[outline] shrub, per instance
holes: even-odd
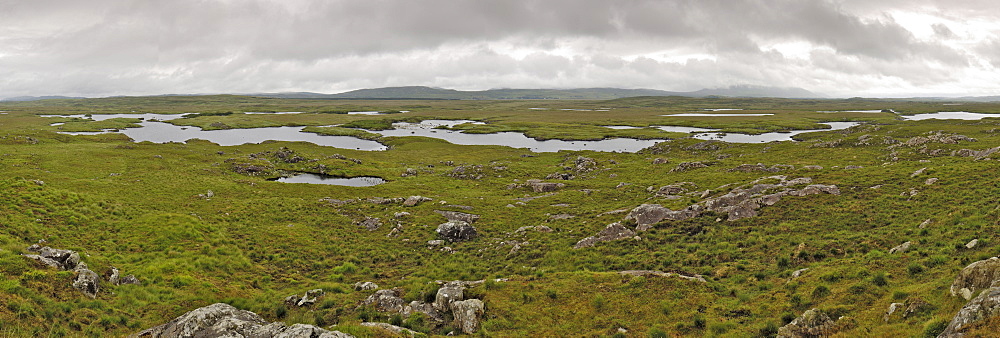
[[[888,283],[887,278],[885,273],[880,272],[875,275],[872,279],[872,283],[878,286],[883,287],[887,285]]]
[[[912,263],[907,266],[907,270],[910,275],[917,275],[923,272],[924,272],[925,268],[924,266],[918,263]]]
[[[606,307],[607,303],[607,302],[604,296],[600,294],[599,294],[594,297],[592,301],[592,305],[596,311],[601,311]]]
[[[950,320],[942,318],[937,318],[929,321],[925,324],[924,328],[923,337],[927,337],[929,338],[936,337],[947,328]]]
[[[778,331],[778,326],[773,322],[766,322],[758,331],[758,337],[773,337],[777,335]]]
[[[648,332],[648,336],[651,338],[664,338],[668,337],[667,333],[659,328],[653,327],[654,328],[650,328]]]
[[[829,295],[830,291],[828,287],[824,285],[818,285],[812,292],[812,298],[817,299],[817,298],[821,298]]]

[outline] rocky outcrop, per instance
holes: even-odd
[[[362,302],[362,306],[373,306],[376,311],[392,313],[401,313],[406,305],[405,301],[400,297],[401,293],[399,289],[385,289],[377,291]]]
[[[528,185],[532,190],[534,192],[539,192],[537,193],[546,192],[552,192],[564,187],[565,187],[565,183],[555,183],[543,182],[536,180],[529,180]]]
[[[442,237],[450,242],[458,242],[471,240],[478,236],[478,233],[475,227],[464,221],[459,221],[455,220],[440,224],[435,231]]]
[[[462,212],[450,211],[435,210],[433,211],[445,217],[449,221],[462,221],[471,224],[476,222],[480,217],[480,215],[471,214]]]
[[[1000,285],[1000,258],[994,257],[984,260],[975,262],[960,271],[950,288],[950,292],[952,296],[956,296],[960,295],[968,301],[976,291]]]
[[[180,316],[165,324],[136,333],[129,337],[149,337],[153,338],[162,337],[298,337],[321,338],[348,338],[353,336],[337,331],[330,331],[312,325],[296,324],[287,326],[280,322],[269,323],[253,312],[238,309],[230,305],[222,303],[218,303],[193,310]]]
[[[73,270],[80,262],[80,257],[78,253],[70,250],[56,249],[46,246],[43,247],[37,244],[33,244],[27,248],[28,251],[38,253],[36,254],[25,254],[24,256],[35,260],[45,265],[64,270]]]
[[[679,165],[670,171],[673,172],[680,172],[695,169],[708,167],[708,165],[702,162],[684,162],[677,164]]]
[[[72,285],[75,288],[79,290],[87,296],[95,299],[100,288],[100,279],[99,275],[88,268],[86,264],[81,262],[82,263],[77,264],[74,270],[77,274]]]
[[[972,157],[978,160],[982,160],[999,151],[1000,151],[1000,147],[993,148],[982,150],[976,151],[978,150],[963,149],[954,151],[950,154],[953,156]]]
[[[376,290],[379,288],[377,284],[372,282],[358,282],[353,285],[355,291],[363,291]]]
[[[814,308],[804,312],[801,316],[786,325],[778,329],[777,337],[782,338],[826,337],[830,336],[839,331],[840,325],[821,310]]]
[[[600,242],[617,240],[625,238],[630,238],[636,235],[635,231],[627,228],[619,222],[617,222],[609,225],[604,229],[597,233],[597,235],[585,238],[577,242],[574,246],[575,249],[591,247]]]
[[[909,139],[903,143],[907,146],[912,147],[920,146],[929,143],[957,144],[961,142],[975,142],[978,140],[959,134],[947,134],[939,131],[939,132],[925,136],[917,136]]]
[[[402,206],[406,206],[410,207],[418,205],[423,202],[432,201],[433,199],[421,196],[410,196],[405,199]]]
[[[107,278],[109,282],[113,285],[122,285],[126,284],[141,285],[141,284],[137,277],[131,274],[124,277],[120,277],[120,272],[116,267],[111,267],[111,271]]]
[[[978,323],[987,320],[996,320],[1000,315],[1000,287],[993,287],[984,291],[961,308],[943,332],[937,337],[942,338],[961,337],[965,336],[963,331],[973,327]]]
[[[450,282],[438,289],[435,299],[433,303],[433,308],[439,311],[448,311],[451,307],[451,303],[464,300],[464,293],[465,287],[456,283]]]
[[[413,301],[404,308],[401,314],[405,317],[409,317],[415,313],[422,313],[432,320],[438,323],[442,323],[445,319],[443,313],[434,308],[433,304],[417,301]]]
[[[757,216],[757,210],[765,206],[774,205],[786,196],[805,196],[823,193],[839,195],[840,191],[838,187],[834,185],[811,184],[813,179],[805,177],[789,179],[785,176],[772,176],[762,178],[740,187],[735,188],[723,195],[706,199],[699,203],[693,204],[681,210],[672,210],[657,204],[644,204],[635,208],[625,217],[624,221],[634,221],[636,225],[634,232],[618,222],[610,225],[595,236],[585,238],[577,243],[574,248],[592,247],[597,242],[620,239],[635,236],[636,231],[645,231],[664,220],[680,221],[699,216],[706,211],[727,214],[727,220],[731,221],[751,217]],[[776,180],[776,183],[760,183],[766,180]],[[808,185],[800,189],[791,188],[804,184]],[[707,191],[701,195],[707,197],[711,191]]]
[[[381,219],[377,218],[366,217],[366,218],[358,223],[358,225],[364,228],[369,231],[374,231],[378,229],[382,224]]]
[[[326,293],[321,289],[315,289],[307,291],[303,296],[291,295],[285,298],[284,301],[285,305],[300,307],[308,306],[316,303],[319,297],[323,296]]]
[[[463,333],[470,334],[474,333],[478,330],[480,319],[484,312],[485,308],[484,304],[481,300],[475,299],[468,299],[470,300],[458,301],[451,303],[451,310],[455,320],[455,324]]]
[[[776,172],[786,170],[794,169],[794,166],[777,164],[771,166],[767,166],[761,163],[759,163],[754,165],[750,164],[743,164],[728,170],[728,172],[742,172],[746,173],[755,172]]]
[[[889,250],[889,254],[902,253],[906,252],[911,246],[913,242],[907,241],[897,246],[892,248]]]
[[[407,335],[412,337],[416,335],[415,332],[406,328],[394,325],[388,323],[372,322],[364,322],[360,324],[361,326],[377,328],[389,331],[397,335]]]
[[[659,277],[676,277],[687,280],[694,281],[703,282],[707,282],[702,275],[688,276],[683,275],[675,273],[669,273],[661,271],[655,270],[626,270],[618,272],[623,275],[636,276],[640,276],[644,277],[648,276]]]

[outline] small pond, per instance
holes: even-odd
[[[380,177],[368,176],[352,177],[348,178],[310,173],[298,173],[292,176],[276,178],[270,180],[285,183],[298,183],[315,184],[332,185],[358,187],[364,187],[373,186],[385,183],[387,182]]]
[[[901,115],[904,120],[915,120],[938,119],[947,119],[970,120],[979,120],[988,117],[1000,117],[1000,114],[990,114],[976,113],[957,111],[959,112],[943,112],[922,114],[910,115],[909,116]]]

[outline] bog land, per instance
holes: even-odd
[[[310,325],[362,337],[393,336],[385,327],[409,329],[417,335],[471,334],[489,336],[771,336],[801,332],[849,336],[935,336],[947,329],[990,333],[1000,320],[989,315],[966,326],[948,327],[961,308],[995,290],[985,276],[1000,276],[1000,266],[987,259],[997,255],[1000,125],[1000,103],[894,100],[641,97],[604,100],[317,100],[218,95],[49,100],[0,103],[0,336],[126,336],[163,324],[190,311],[220,302],[258,314],[263,321]],[[228,130],[237,136],[290,127],[293,133],[352,140],[348,146],[273,138],[221,145],[197,134]],[[576,150],[513,148],[498,140],[474,145],[455,144],[435,135],[498,135],[577,144]],[[282,182],[275,179],[301,174],[325,178],[367,178],[360,186]],[[161,127],[164,133],[191,132],[192,139],[136,142],[128,132]],[[791,133],[790,141],[745,143],[718,142],[725,135]],[[913,115],[957,111],[979,113],[964,119],[912,119]],[[650,143],[637,149],[588,147],[615,139]],[[430,120],[463,120],[405,133],[387,133]],[[664,126],[698,128],[691,134]],[[855,122],[832,131],[830,123]]]

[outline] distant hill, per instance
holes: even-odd
[[[0,99],[0,101],[32,101],[54,99],[84,99],[87,97],[79,97],[57,96],[18,96],[20,97],[15,97]]]
[[[339,99],[432,99],[477,100],[536,99],[587,99],[602,100],[642,96],[683,96],[696,97],[717,96],[742,97],[822,98],[826,96],[798,88],[785,88],[741,85],[724,88],[707,89],[691,92],[680,92],[649,89],[593,88],[567,89],[493,89],[481,91],[467,91],[419,86],[391,87],[357,90],[335,94],[322,94],[305,92],[299,93],[274,93],[254,94],[258,96],[280,98]]]

